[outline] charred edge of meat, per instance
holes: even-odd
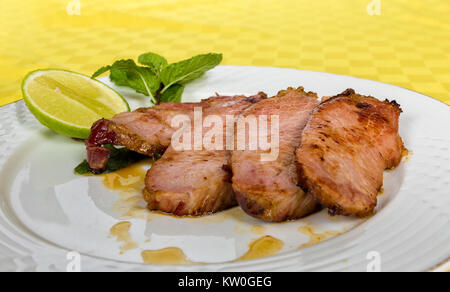
[[[250,104],[247,108],[237,115],[237,117],[235,120],[235,122],[244,115],[246,111],[248,111],[252,108],[258,105],[259,102],[268,98],[268,96],[267,94],[263,92],[259,92],[258,94],[250,97],[247,97],[247,99],[250,99],[251,105]]]
[[[326,96],[322,97],[322,103],[328,102],[340,97],[348,97],[352,95],[356,94],[355,90],[350,88],[343,91],[343,92],[333,96]]]
[[[403,111],[400,104],[398,104],[396,100],[389,101],[388,99],[385,99],[384,103],[388,103],[393,106],[399,109],[401,113],[402,111],[403,113]]]
[[[283,222],[291,220],[296,220],[300,218],[298,216],[287,212],[284,216],[273,218],[275,217],[268,218],[266,211],[268,206],[265,207],[258,203],[257,201],[253,200],[243,193],[235,190],[236,199],[239,205],[245,213],[257,219],[269,222]],[[322,210],[323,206],[319,204],[315,204],[315,208],[311,210],[307,213],[301,216],[305,217],[317,211]],[[318,203],[316,199],[309,194],[307,194],[314,202]]]
[[[248,199],[246,195],[238,191],[235,191],[236,199],[241,207],[245,212],[246,213],[256,218],[260,218],[261,215],[264,214],[264,207],[260,206],[257,202]]]
[[[290,87],[285,90],[280,90],[276,96],[277,98],[282,97],[288,94],[289,92],[294,91],[295,91],[303,95],[310,97],[318,98],[318,97],[317,93],[311,91],[307,92],[303,89],[305,88],[301,86],[296,89],[297,88]]]
[[[227,175],[224,180],[225,181],[230,182],[228,183],[232,183],[232,179],[233,175],[231,166],[229,165],[224,164],[221,169],[227,173]]]
[[[176,208],[174,212],[175,215],[180,216],[184,213],[182,212],[185,206],[185,203],[183,202],[179,202],[177,207]]]
[[[301,188],[304,193],[309,194],[310,194],[308,185],[306,184],[307,180],[307,178],[304,172],[303,167],[300,163],[297,162],[297,173],[299,180],[298,184],[297,182],[297,187]]]
[[[328,208],[328,214],[333,217],[335,216],[342,215],[344,213],[342,209],[340,207],[336,206],[332,206]]]
[[[266,93],[262,92],[258,92],[258,94],[246,98],[245,101],[253,104],[256,103],[258,103],[262,99],[266,99],[268,97]]]
[[[367,109],[373,107],[369,104],[365,103],[359,103],[355,106],[358,107],[360,109]]]
[[[341,93],[336,96],[337,97],[344,96],[348,96],[346,97],[356,94],[355,90],[350,88],[347,89]]]
[[[337,95],[330,97],[324,97],[321,103],[321,105],[329,102],[335,101],[333,100],[344,97],[350,97],[358,103],[356,106],[361,109],[369,108],[372,106],[361,101],[365,99],[372,99],[377,101],[381,101],[375,97],[371,96],[367,96],[356,93],[354,89],[349,88]],[[391,101],[387,99],[386,98],[383,102],[384,103],[390,105],[397,109],[401,112],[403,112],[400,105],[394,100]],[[321,106],[319,105],[318,109]]]
[[[155,193],[145,188],[142,192],[144,199],[147,203],[147,207],[150,211],[154,211],[163,214],[174,216],[181,218],[197,218],[211,215],[220,212],[227,210],[237,205],[235,201],[228,204],[224,205],[218,209],[205,212],[202,208],[204,207],[200,205],[197,209],[190,211],[186,209],[186,202],[182,201],[178,202],[175,208],[171,210],[163,210],[158,202],[155,198]]]

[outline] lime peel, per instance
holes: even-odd
[[[31,72],[24,78],[22,85],[22,92],[26,105],[39,122],[54,131],[73,138],[87,139],[90,133],[90,127],[96,121],[102,118],[110,118],[121,112],[130,111],[130,107],[126,101],[121,95],[105,84],[97,80],[81,74],[65,70],[51,69],[44,69]]]

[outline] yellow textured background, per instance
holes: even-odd
[[[450,104],[450,0],[381,0],[382,8],[380,16],[369,16],[365,7],[373,0],[155,0],[143,1],[133,0],[121,1],[81,0],[81,15],[68,15],[66,7],[71,0],[0,0],[0,105],[20,99],[20,81],[27,72],[39,68],[63,68],[90,74],[102,65],[108,64],[119,58],[135,58],[141,53],[148,51],[158,52],[172,61],[206,52],[224,52],[224,64],[288,67],[349,75],[391,83],[421,92]]]

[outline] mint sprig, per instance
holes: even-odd
[[[106,72],[110,71],[110,78],[116,85],[129,87],[140,93],[150,97],[153,104],[158,104],[162,102],[181,102],[183,92],[186,84],[200,77],[207,71],[212,69],[221,63],[222,59],[222,54],[214,54],[214,53],[199,55],[170,65],[165,58],[157,54],[149,52],[139,56],[138,61],[141,66],[137,65],[133,60],[121,60],[117,61],[111,65],[102,67],[93,74],[91,78],[95,78]]]
[[[157,94],[161,83],[159,77],[154,73],[150,67],[138,66],[133,60],[130,59],[126,60],[120,60],[115,62],[111,65],[102,67],[93,74],[91,78],[95,78],[108,71],[110,71],[110,80],[119,86],[123,86],[133,88],[136,92],[141,93],[147,96],[150,96],[153,103],[157,103],[156,94]]]

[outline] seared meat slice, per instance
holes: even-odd
[[[395,101],[391,102],[387,101],[382,102],[372,97],[362,96],[349,89],[343,93],[325,101],[315,109],[302,135],[301,147],[296,151],[300,184],[304,190],[308,192],[323,204],[329,208],[331,214],[352,215],[363,216],[372,212],[377,203],[377,194],[383,183],[383,171],[397,166],[401,160],[404,147],[398,132],[398,122],[401,111],[400,107]]]
[[[301,133],[312,111],[319,103],[316,93],[306,92],[302,87],[296,90],[291,88],[285,91],[281,91],[276,97],[262,101],[244,112],[239,119],[243,119],[252,115],[257,117],[261,115],[279,115],[279,156],[273,161],[261,161],[262,154],[270,151],[250,150],[248,136],[246,140],[246,150],[238,150],[232,152],[233,187],[238,201],[243,210],[250,215],[267,221],[278,222],[302,217],[309,214],[315,210],[317,204],[313,198],[307,195],[297,186],[298,180],[295,157],[295,150],[300,144]],[[272,125],[266,128],[272,129],[273,123],[270,119]],[[272,132],[268,131],[268,137]],[[267,137],[261,137],[268,141]]]
[[[227,107],[230,97],[222,96],[215,96],[197,103],[166,103],[153,107],[139,109],[133,112],[121,113],[111,119],[104,119],[100,120],[93,125],[90,136],[86,143],[88,162],[91,168],[96,171],[100,171],[106,168],[110,153],[108,149],[101,146],[107,144],[122,146],[133,151],[146,155],[151,156],[155,154],[164,152],[170,144],[171,138],[175,131],[171,125],[172,118],[180,114],[192,116],[194,107],[208,108]]]
[[[230,151],[225,149],[221,150],[209,149],[204,145],[198,150],[189,150],[177,151],[172,144],[158,161],[153,164],[146,177],[146,188],[143,193],[150,209],[157,210],[181,216],[191,215],[196,216],[217,212],[236,205],[235,196],[231,186],[230,157]],[[213,105],[203,109],[203,122],[208,117],[215,115],[222,121],[223,137],[223,145],[226,146],[227,141],[233,141],[233,131],[227,127],[226,116],[237,116],[245,109],[267,97],[264,93],[251,97],[238,96],[227,99],[225,108],[222,104]],[[203,136],[214,128],[203,125]],[[234,125],[234,118],[230,123]]]
[[[146,183],[146,187],[143,193],[144,197],[148,204],[149,209],[156,210],[181,216],[197,216],[217,212],[235,206],[236,204],[235,196],[230,183],[231,178],[231,174],[226,167],[229,163],[229,151],[185,151],[179,152],[170,147],[159,161],[154,163],[152,167],[147,174]]]

